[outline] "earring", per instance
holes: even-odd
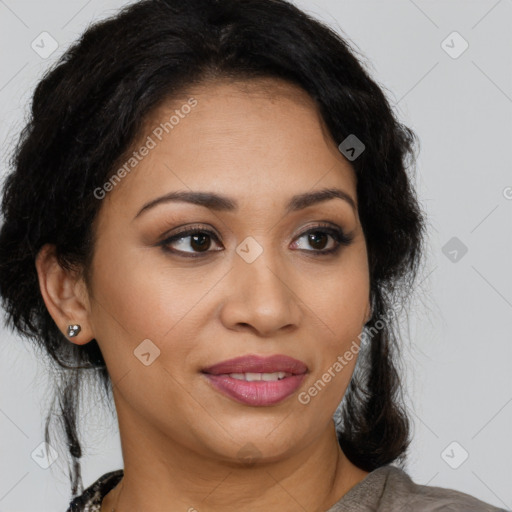
[[[67,331],[68,337],[76,337],[79,333],[81,330],[81,326],[77,324],[73,325],[68,325]]]

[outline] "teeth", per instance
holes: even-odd
[[[275,381],[280,380],[286,377],[291,376],[291,374],[286,372],[276,372],[272,373],[233,373],[229,374],[230,377],[235,379],[249,381]]]

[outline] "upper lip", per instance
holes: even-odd
[[[266,357],[254,355],[246,355],[221,362],[202,370],[202,372],[214,375],[237,373],[265,373],[284,372],[294,374],[303,374],[307,372],[308,368],[303,362],[288,356],[282,355],[275,355]]]

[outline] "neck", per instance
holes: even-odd
[[[338,443],[333,420],[329,422],[320,436],[299,450],[277,460],[256,461],[246,464],[210,454],[198,447],[196,451],[171,440],[162,432],[150,427],[139,418],[118,407],[118,413],[124,464],[124,475],[120,484],[103,499],[102,512],[133,512],[138,511],[153,512],[158,510],[201,512],[238,512],[245,509],[254,512],[307,510],[317,512],[324,512],[340,499],[348,490],[361,481],[368,473],[354,466],[345,456]]]

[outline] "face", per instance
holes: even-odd
[[[150,148],[104,198],[95,228],[96,240],[89,293],[88,323],[102,350],[112,379],[120,424],[126,436],[157,431],[164,441],[216,459],[236,460],[245,447],[253,446],[259,457],[274,459],[301,449],[324,432],[344,394],[356,362],[358,337],[369,314],[369,276],[365,241],[357,212],[356,175],[330,138],[311,99],[299,88],[275,80],[233,84],[218,82],[194,88],[185,99],[164,104],[147,121],[144,135],[134,149]],[[288,371],[284,381],[247,383],[238,377],[212,377],[202,371],[224,361],[250,355],[264,357],[280,355],[300,361],[305,366]],[[227,199],[201,204],[163,198],[176,192],[213,194]],[[327,189],[338,189],[342,196],[309,203],[291,198]],[[179,111],[168,134],[161,126]],[[249,373],[274,373],[270,366]],[[196,99],[191,108],[185,107],[188,96]],[[244,367],[235,367],[228,373],[244,373]],[[342,358],[350,350],[353,358]]]

